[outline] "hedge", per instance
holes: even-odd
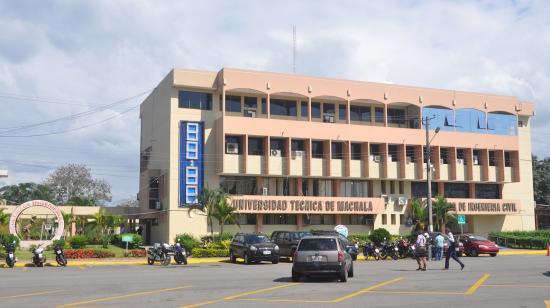
[[[227,249],[220,249],[200,248],[195,248],[193,251],[193,257],[199,258],[216,257],[228,257],[229,255],[229,250]]]
[[[128,235],[132,236],[132,242],[128,242],[128,249],[135,249],[141,247],[143,244],[143,240],[141,236],[137,234],[131,233],[126,233],[124,234],[120,234],[114,235],[111,242],[112,244],[121,248],[126,248],[126,242],[122,242],[122,236],[128,236]]]
[[[64,251],[66,258],[71,259],[95,258],[109,258],[116,257],[114,253],[108,250],[104,249],[69,249]]]
[[[88,238],[86,236],[82,235],[78,235],[69,238],[68,241],[72,249],[81,249],[85,248],[88,242]]]
[[[489,234],[489,239],[493,240],[499,245],[511,248],[546,249],[550,243],[550,230],[545,230],[541,231],[522,231],[500,232],[493,232]]]
[[[181,245],[190,253],[188,254],[193,254],[193,251],[197,248],[201,246],[201,242],[192,235],[187,233],[182,233],[184,234],[178,234],[174,240],[176,243],[179,239]]]
[[[145,257],[146,255],[146,251],[143,249],[132,249],[134,250],[129,250],[128,253],[124,252],[124,256],[127,257]]]

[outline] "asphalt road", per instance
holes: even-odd
[[[172,265],[167,267],[142,265],[27,268],[0,269],[0,307],[103,307],[258,307],[318,307],[322,305],[337,307],[397,307],[546,307],[550,307],[550,288],[550,257],[540,256],[504,256],[496,257],[462,258],[467,267],[461,272],[456,263],[452,263],[450,271],[442,271],[443,262],[430,262],[427,272],[416,272],[416,262],[410,259],[395,261],[355,261],[355,277],[343,283],[328,279],[309,280],[294,284],[290,280],[291,263],[246,265],[240,264],[218,263],[182,266]]]

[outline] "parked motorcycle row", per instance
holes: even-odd
[[[408,257],[415,258],[415,246],[405,239],[401,239],[397,241],[393,242],[387,242],[385,238],[382,243],[377,244],[371,243],[367,243],[364,247],[363,253],[366,259],[372,258],[376,260],[385,260],[389,258],[394,259],[392,260],[403,259]]]
[[[46,262],[46,258],[44,252],[43,243],[37,247],[33,248],[32,253],[32,263],[37,267],[43,267]],[[16,242],[5,244],[6,258],[5,260],[8,267],[13,268],[18,260],[15,255]],[[67,266],[67,260],[64,254],[62,247],[57,245],[53,248],[56,256],[56,262],[61,266]]]
[[[147,261],[149,265],[153,265],[157,260],[161,265],[166,266],[170,264],[172,256],[177,264],[187,264],[187,252],[185,248],[181,244],[179,240],[174,245],[170,245],[166,243],[155,243],[153,247],[149,248],[147,252]]]

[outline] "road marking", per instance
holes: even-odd
[[[405,294],[416,295],[414,294],[423,295],[463,295],[466,293],[456,292],[448,292],[428,291],[371,291],[368,293],[385,294]]]
[[[362,294],[367,293],[381,287],[397,282],[403,279],[404,278],[400,277],[398,278],[380,283],[353,293],[340,297],[331,301],[333,303],[337,303],[357,296]]]
[[[550,285],[530,285],[512,284],[508,285],[502,284],[494,284],[492,285],[483,285],[483,287],[505,287],[524,288],[550,288]]]
[[[7,299],[18,298],[22,297],[33,296],[49,294],[62,292],[65,290],[53,290],[51,291],[47,291],[31,293],[22,294],[16,295],[4,296],[0,296],[0,300]]]
[[[465,293],[466,295],[470,295],[474,294],[477,290],[490,276],[490,274],[484,274],[481,278],[470,287]]]
[[[99,298],[71,303],[57,306],[58,308],[63,307],[71,307],[86,304],[101,302],[109,301],[137,296],[153,294],[178,290],[191,287],[192,286],[180,286],[180,287],[161,289],[157,290],[137,292],[112,296],[108,297]]]
[[[550,300],[546,301],[545,300],[546,307],[549,308],[550,308]]]
[[[221,302],[225,300],[232,300],[249,295],[257,294],[269,291],[288,287],[293,286],[298,284],[300,283],[288,283],[290,284],[286,284],[258,290],[241,293],[225,297],[221,299],[201,302],[194,304],[182,306],[181,308],[191,308],[203,306],[207,305]]]
[[[248,301],[253,301],[272,302],[288,302],[307,303],[330,303],[333,301],[329,300],[310,300],[290,299],[281,299],[261,298],[243,298],[237,300]]]

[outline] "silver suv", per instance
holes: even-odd
[[[346,250],[346,247],[338,237],[334,236],[312,236],[302,238],[295,253],[293,260],[292,275],[292,281],[297,282],[304,276],[308,277],[314,275],[329,275],[338,277],[341,282],[346,282],[348,277],[353,277],[354,275],[352,258]]]

